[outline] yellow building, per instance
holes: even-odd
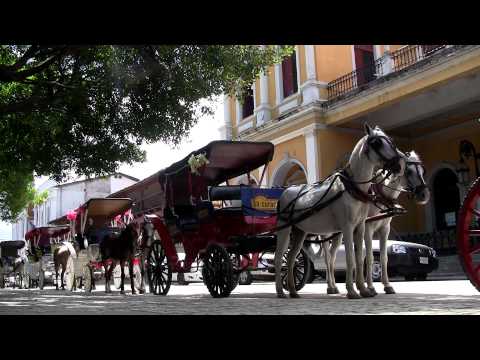
[[[262,185],[277,186],[318,181],[343,165],[354,145],[363,134],[363,124],[378,125],[394,138],[400,149],[418,151],[427,169],[427,181],[432,193],[430,203],[421,207],[402,197],[401,203],[407,208],[408,214],[394,219],[392,225],[397,234],[404,235],[414,233],[436,234],[440,232],[453,234],[456,213],[470,183],[477,175],[473,157],[466,158],[462,167],[459,147],[462,139],[480,150],[480,46],[474,45],[297,45],[295,53],[281,64],[273,66],[255,82],[250,96],[242,103],[231,97],[224,98],[225,138],[234,140],[269,141],[275,144],[275,156],[266,172]]]

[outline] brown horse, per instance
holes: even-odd
[[[119,235],[106,235],[100,245],[100,251],[103,264],[104,264],[106,281],[105,285],[106,293],[111,292],[110,285],[110,281],[112,277],[112,272],[116,265],[120,262],[121,272],[121,282],[120,293],[124,295],[124,281],[125,277],[124,270],[125,263],[128,262],[132,294],[136,293],[134,284],[133,273],[133,262],[137,249],[138,232],[135,223],[129,223],[126,227]],[[109,269],[107,269],[106,260],[112,259],[112,262]]]

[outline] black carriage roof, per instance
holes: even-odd
[[[160,181],[165,176],[174,175],[187,166],[189,158],[193,155],[205,154],[209,162],[205,167],[204,171],[202,176],[206,179],[209,185],[217,185],[227,180],[249,172],[258,168],[266,164],[272,160],[274,152],[274,145],[269,142],[226,141],[214,141],[203,147],[191,153],[183,159],[175,163],[158,173]]]
[[[5,240],[0,242],[0,247],[3,248],[14,248],[19,249],[23,248],[26,244],[25,240]]]

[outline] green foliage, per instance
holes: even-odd
[[[142,143],[163,142],[176,145],[185,137],[201,115],[212,113],[209,107],[199,107],[199,101],[204,98],[210,99],[223,93],[236,94],[240,99],[246,87],[250,86],[260,73],[292,52],[292,46],[205,45],[79,46],[0,45],[0,161],[0,218],[11,219],[18,211],[20,204],[26,204],[30,195],[28,188],[33,175],[47,175],[60,182],[72,171],[79,175],[103,175],[114,172],[123,163],[131,164],[145,160],[145,154],[139,147]]]

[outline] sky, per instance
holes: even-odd
[[[145,144],[140,147],[147,152],[147,160],[143,163],[137,163],[133,165],[122,165],[118,171],[137,178],[141,180],[153,174],[188,155],[191,152],[206,145],[211,141],[221,139],[221,134],[220,129],[224,123],[223,114],[223,102],[221,96],[213,101],[207,103],[211,105],[214,111],[214,115],[202,117],[192,129],[189,136],[176,147],[174,148],[163,143]],[[10,223],[0,222],[0,240],[6,240],[11,239],[12,231]],[[40,177],[34,181],[37,187],[49,178],[46,177]]]

